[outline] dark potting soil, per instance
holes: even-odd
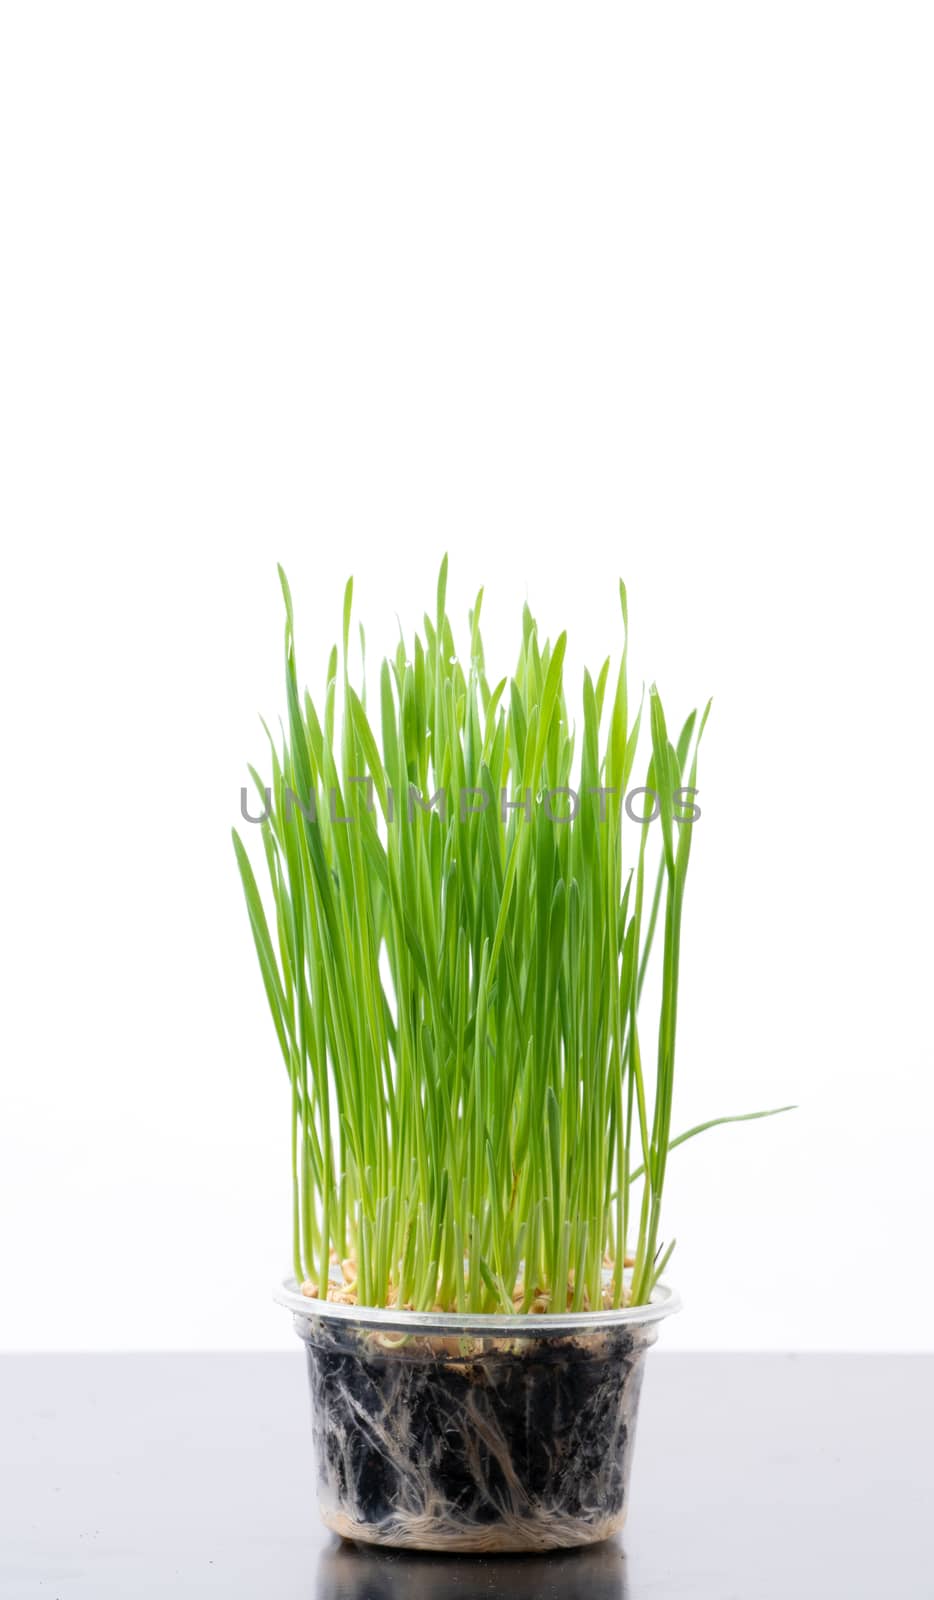
[[[476,1532],[503,1521],[536,1523],[568,1519],[605,1528],[622,1520],[643,1358],[652,1330],[621,1327],[580,1335],[534,1335],[516,1340],[470,1339],[468,1354],[461,1354],[454,1340],[418,1335],[396,1349],[385,1349],[371,1330],[321,1318],[304,1324],[313,1408],[313,1424],[323,1508],[331,1508],[353,1525],[388,1525],[398,1531],[398,1542],[416,1541],[427,1524]]]

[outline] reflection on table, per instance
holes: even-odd
[[[566,1600],[572,1596],[595,1600],[627,1600],[625,1557],[616,1539],[578,1550],[530,1556],[462,1557],[379,1549],[333,1539],[321,1552],[317,1566],[315,1600],[501,1600]]]

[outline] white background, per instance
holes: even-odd
[[[293,1338],[269,1291],[288,1264],[288,1101],[229,848],[246,761],[264,755],[257,715],[282,711],[280,559],[297,599],[300,671],[320,689],[349,571],[374,656],[430,604],[441,551],[451,551],[451,608],[462,615],[483,581],[489,661],[511,669],[524,597],[550,633],[569,627],[571,678],[619,644],[616,576],[629,584],[636,676],[657,677],[673,716],[713,692],[687,911],[676,1127],[720,1113],[796,1100],[791,1117],[713,1133],[673,1155],[666,1222],[688,1311],[664,1330],[668,1347],[931,1348],[934,1298],[928,1266],[932,1213],[930,569],[934,339],[932,12],[926,4],[807,4],[246,6],[163,4],[5,7],[1,53],[3,523],[2,646],[4,793],[0,1339],[6,1348],[274,1347]]]

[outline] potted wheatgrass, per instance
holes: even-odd
[[[631,708],[627,686],[626,593],[620,584],[624,644],[619,666],[584,674],[582,718],[576,735],[562,683],[566,636],[543,641],[526,606],[516,672],[490,684],[480,633],[481,592],[469,617],[469,655],[459,657],[445,606],[447,559],[423,633],[382,663],[377,707],[351,682],[351,583],[345,591],[342,653],[329,658],[322,717],[296,677],[292,599],[284,573],[287,727],[280,745],[270,737],[270,777],[251,771],[259,799],[240,808],[260,829],[270,892],[266,910],[241,837],[233,836],[263,981],[290,1087],[293,1275],[279,1292],[307,1349],[322,1518],[340,1535],[381,1544],[447,1551],[541,1550],[597,1542],[623,1525],[643,1356],[678,1299],[660,1280],[674,1244],[660,1230],[668,1151],[726,1116],[671,1137],[682,906],[694,831],[697,751],[707,714],[691,713],[673,742],[656,689]],[[638,1007],[654,942],[660,961],[658,1013],[643,1027]],[[648,748],[647,771],[631,788],[642,733]]]

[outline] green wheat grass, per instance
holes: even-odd
[[[263,898],[241,836],[232,834],[266,997],[290,1086],[293,1266],[296,1278],[324,1285],[333,1259],[352,1262],[358,1303],[473,1313],[582,1310],[647,1302],[673,1248],[660,1231],[669,1150],[700,1131],[744,1117],[719,1117],[671,1137],[683,904],[694,829],[677,791],[696,787],[698,750],[709,710],[691,713],[673,742],[656,688],[632,707],[627,682],[627,598],[621,583],[622,649],[617,671],[584,672],[579,756],[563,687],[566,634],[544,641],[526,606],[516,672],[489,683],[480,628],[482,589],[469,616],[469,652],[462,667],[446,608],[447,558],[422,633],[381,664],[378,707],[367,706],[364,677],[351,681],[352,580],[344,593],[342,652],[331,651],[322,709],[298,686],[291,593],[284,573],[287,721],[280,743],[269,736],[269,776],[249,770],[269,815],[259,828],[267,888]],[[620,801],[634,781],[657,794],[661,815],[648,826],[631,820]],[[653,943],[660,966],[657,1012],[645,1025],[639,1007]],[[544,792],[569,788],[581,796],[573,819],[567,795],[540,804]],[[641,733],[648,748],[647,771],[633,779]],[[627,1239],[633,1264],[623,1277]]]

